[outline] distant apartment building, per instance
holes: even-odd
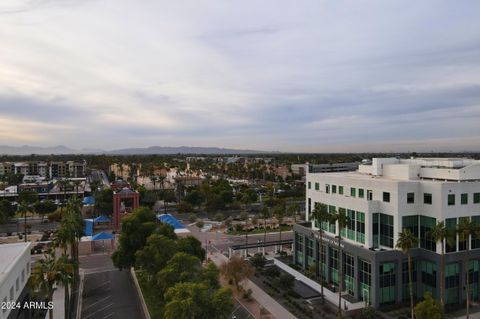
[[[440,278],[439,266],[442,248],[432,237],[430,231],[436,223],[443,221],[451,232],[461,220],[470,220],[480,225],[480,161],[467,159],[431,158],[408,159],[386,158],[374,158],[370,165],[359,165],[357,172],[331,172],[325,173],[308,169],[306,177],[306,219],[312,221],[311,214],[317,203],[325,204],[330,212],[336,211],[348,215],[349,221],[346,228],[339,229],[338,223],[317,222],[294,225],[294,262],[305,269],[315,264],[319,274],[330,284],[341,289],[354,300],[363,300],[377,307],[408,301],[408,269],[406,256],[395,247],[400,232],[407,228],[419,239],[419,245],[411,250],[413,261],[413,288],[415,297],[420,299],[427,290],[438,300],[440,281],[445,283],[445,304],[450,305],[458,304],[466,300],[465,282],[467,272],[470,276],[472,301],[480,302],[480,239],[475,236],[468,238],[471,250],[467,252],[466,241],[461,241],[457,235],[452,242],[444,243],[445,259],[445,278]],[[343,282],[339,282],[338,258],[339,254],[337,236],[342,233],[342,262]],[[323,247],[320,251],[319,232],[320,227],[324,231]]]
[[[0,163],[0,176],[11,174],[26,175],[34,176],[37,175],[48,179],[66,177],[78,178],[86,176],[86,161],[78,162],[74,161],[60,162],[62,161],[47,162],[43,162],[31,161],[29,162],[17,162],[13,163],[9,162],[4,162]]]
[[[15,243],[13,244],[4,244],[0,245],[0,276],[0,300],[3,306],[0,310],[0,319],[21,318],[30,318],[29,310],[23,307],[24,302],[30,301],[29,287],[27,284],[31,274],[31,266],[30,243]],[[22,307],[7,307],[6,302],[15,303],[20,303]]]

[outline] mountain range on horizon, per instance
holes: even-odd
[[[240,154],[256,154],[279,153],[281,152],[236,149],[213,147],[197,147],[187,146],[171,147],[155,146],[140,148],[126,148],[110,150],[94,149],[75,149],[62,145],[50,147],[28,146],[30,145],[16,146],[0,145],[0,155],[29,155],[33,154],[38,155],[55,155],[86,154],[93,155],[97,154],[116,155],[158,155],[181,154],[227,154],[231,155]]]

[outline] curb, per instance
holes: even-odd
[[[136,288],[137,292],[142,308],[144,314],[144,318],[149,319],[151,319],[151,317],[144,299],[143,294],[140,287],[135,271],[133,267],[131,267],[130,270],[131,275],[133,279],[134,284]]]
[[[80,279],[78,293],[77,302],[77,306],[76,319],[81,319],[82,307],[82,303],[84,283],[84,277],[85,275],[83,270],[79,270],[79,275]]]

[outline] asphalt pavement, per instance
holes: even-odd
[[[80,261],[81,268],[85,273],[84,285],[82,297],[82,306],[81,319],[144,319],[144,317],[133,281],[128,270],[120,271],[114,268],[109,255],[99,254],[82,257]]]

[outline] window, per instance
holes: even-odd
[[[299,264],[303,265],[304,261],[303,259],[304,257],[303,253],[304,251],[304,244],[303,246],[304,238],[302,234],[296,233],[295,236],[295,250],[296,260],[297,264]]]
[[[14,288],[13,285],[10,289],[10,296],[9,294],[10,298],[10,301],[15,301],[14,298]]]
[[[367,190],[367,200],[372,200],[373,198],[373,194],[372,190]]]
[[[364,189],[359,188],[358,191],[358,197],[360,198],[364,198]]]
[[[409,301],[410,296],[409,291],[409,278],[408,265],[408,261],[403,261],[402,266],[402,297],[404,301]],[[417,282],[417,264],[416,260],[412,260],[411,264],[412,272],[412,287],[414,298],[416,298],[416,294],[417,288],[416,290]]]
[[[371,264],[367,262],[360,259],[358,259],[359,267],[358,265],[359,279],[359,292],[361,300],[365,301],[370,302],[370,297],[371,275]]]
[[[473,203],[476,204],[480,203],[480,193],[474,193],[473,196]]]
[[[332,283],[336,285],[338,284],[338,259],[339,255],[338,254],[338,250],[331,247],[328,247],[329,251],[328,258],[329,259],[328,264],[330,275],[330,283]]]
[[[456,230],[457,220],[457,218],[447,218],[445,221],[445,226],[448,231],[453,232]],[[447,240],[446,243],[446,251],[447,253],[456,251],[457,239],[456,240],[457,235],[453,236],[452,240]]]
[[[308,267],[314,263],[314,241],[309,239],[306,239],[306,247],[307,263],[307,267]]]
[[[424,193],[424,204],[432,204],[432,194],[430,193]]]
[[[345,194],[344,193],[344,187],[343,186],[339,186],[338,189],[338,193],[341,195]]]
[[[468,204],[468,194],[466,193],[462,193],[461,196],[461,205],[465,205]]]
[[[405,229],[409,229],[412,234],[417,238],[419,237],[419,216],[417,215],[413,215],[411,216],[403,216],[402,219],[402,230]]]
[[[15,285],[16,289],[15,289],[17,293],[19,290],[20,285],[18,276],[16,279],[16,287]]]
[[[425,292],[428,291],[432,293],[432,297],[436,299],[436,263],[428,261],[422,261],[421,264],[421,281],[423,289],[421,289]]]
[[[317,190],[318,192],[319,188],[319,183],[315,183],[315,190]],[[327,192],[328,194],[328,191]]]
[[[410,204],[414,203],[414,195],[416,194],[412,193],[407,193],[407,203]]]
[[[331,185],[327,184],[325,186],[325,191],[326,193],[330,193],[330,186]]]
[[[424,216],[420,216],[420,247],[431,251],[436,251],[436,243],[434,239],[433,239],[431,235],[431,231],[436,224],[436,219],[431,217]]]
[[[21,278],[22,284],[23,284],[25,280],[25,271],[23,268],[21,274]]]
[[[389,263],[384,263],[380,265],[380,269],[379,278],[380,283],[379,300],[380,304],[389,304],[395,302],[396,278],[395,271],[395,263],[391,262]]]
[[[311,189],[311,182],[308,182],[308,189]]]
[[[334,221],[333,223],[329,223],[329,227],[328,231],[331,233],[335,234],[336,232],[336,224]],[[331,205],[329,205],[329,212],[330,214],[334,214],[336,211],[336,207]]]
[[[356,235],[355,232],[355,211],[353,210],[348,209],[347,212],[348,221],[347,222],[347,238],[351,240],[355,240]]]
[[[30,262],[28,262],[26,268],[27,266],[27,275],[31,274],[30,273]]]
[[[311,211],[312,203],[311,202],[311,198],[308,198],[308,212],[310,215]]]
[[[352,187],[350,189],[350,196],[352,197],[356,197],[356,189]]]
[[[460,267],[458,263],[453,263],[451,264],[447,264],[445,268],[445,303],[448,304],[453,303],[457,303],[458,301],[460,282]]]
[[[356,211],[356,216],[356,241],[360,243],[365,244],[365,213]]]
[[[383,192],[383,202],[390,202],[390,193],[388,192]]]
[[[377,248],[380,246],[384,246],[388,247],[393,248],[393,238],[394,234],[393,227],[393,216],[385,214],[379,213],[373,213],[373,246]]]
[[[347,292],[352,296],[354,296],[354,289],[356,282],[355,278],[354,263],[354,257],[348,254],[344,253],[343,254],[343,265],[344,283],[344,287]]]
[[[334,195],[337,191],[337,186],[336,185],[332,185],[332,193],[334,193]]]
[[[455,194],[448,194],[448,206],[456,205],[455,204]]]

